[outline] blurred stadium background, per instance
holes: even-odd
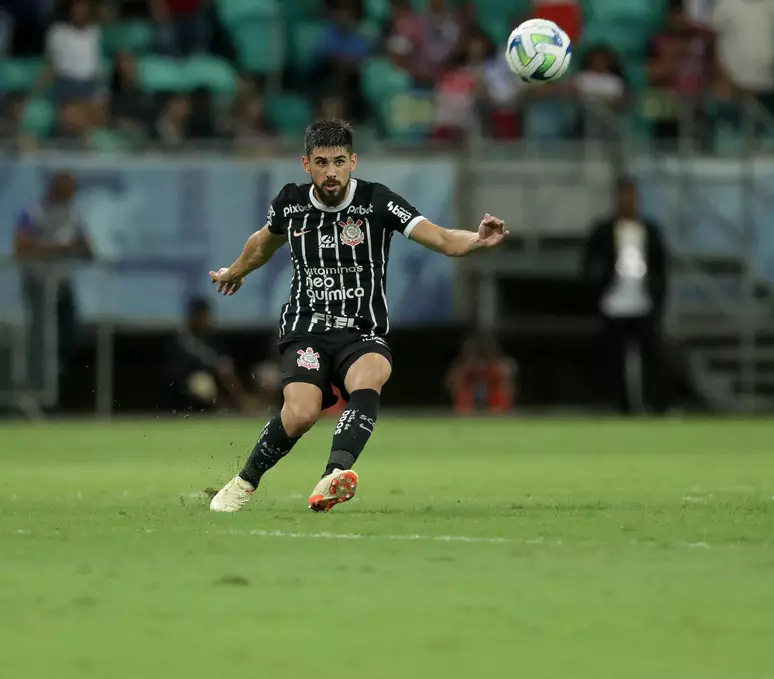
[[[774,16],[770,2],[739,0],[119,0],[4,0],[0,5],[0,387],[0,643],[2,668],[28,677],[251,676],[260,671],[278,679],[353,671],[369,679],[490,676],[730,679],[772,676],[774,470],[770,419],[718,418],[717,413],[770,413],[774,404]],[[318,425],[261,487],[250,507],[235,517],[210,514],[207,494],[238,469],[279,397],[275,342],[278,311],[288,292],[289,260],[281,252],[232,299],[215,298],[206,272],[231,263],[283,184],[300,179],[301,132],[315,116],[343,116],[355,122],[360,176],[386,183],[444,226],[473,229],[485,211],[504,217],[513,233],[505,248],[454,262],[396,238],[388,278],[396,371],[384,394],[385,416],[358,466],[362,483],[357,499],[327,516],[310,515],[305,503],[330,443],[330,426]],[[555,87],[527,88],[511,77],[501,57],[505,40],[519,20],[535,16],[554,18],[575,39],[573,73]],[[605,287],[624,258],[622,239],[643,251],[650,308],[643,326],[615,325]],[[615,412],[700,415],[618,421]],[[451,414],[498,413],[504,418],[452,418]]]
[[[434,220],[453,227],[473,227],[485,210],[504,217],[514,233],[507,250],[454,263],[401,242],[391,263],[390,294],[397,367],[385,404],[405,408],[603,408],[616,404],[615,383],[594,300],[581,263],[591,224],[614,210],[616,180],[624,174],[636,182],[643,212],[656,222],[669,251],[668,298],[663,320],[663,409],[762,411],[774,404],[772,173],[772,39],[739,48],[737,20],[759,20],[764,32],[773,20],[764,5],[734,14],[734,1],[702,2],[451,0],[134,0],[90,2],[17,1],[0,10],[2,118],[0,224],[2,337],[0,391],[6,411],[122,414],[171,410],[181,396],[169,385],[190,370],[174,360],[174,341],[201,298],[211,303],[218,356],[234,361],[227,386],[218,372],[219,407],[243,410],[275,396],[258,392],[274,382],[272,336],[288,280],[288,257],[278,257],[235,298],[217,301],[208,289],[207,270],[230,263],[248,234],[260,225],[268,201],[285,182],[298,179],[299,134],[313,117],[339,115],[355,121],[363,176],[384,182],[416,203]],[[38,207],[53,175],[69,171],[78,181],[76,211],[93,249],[92,261],[68,268],[64,280],[73,292],[63,308],[58,282],[34,315],[13,244],[25,211]],[[575,39],[574,74],[554,87],[528,89],[509,76],[501,56],[504,39],[518,20],[535,15],[554,17]],[[470,382],[467,397],[459,393],[450,365],[475,355],[503,378],[493,387]]]

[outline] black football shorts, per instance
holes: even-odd
[[[350,399],[344,385],[345,376],[352,365],[362,356],[369,353],[376,353],[384,356],[392,363],[392,355],[387,341],[382,336],[353,329],[333,329],[326,332],[317,333],[309,332],[290,332],[279,340],[279,348],[281,355],[282,383],[283,387],[290,383],[297,382],[309,383],[318,386],[323,393],[322,409],[327,409],[336,403],[337,399],[332,387],[337,387],[346,401]]]

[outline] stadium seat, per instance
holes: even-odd
[[[284,65],[285,41],[282,31],[278,29],[276,20],[254,20],[230,27],[230,35],[236,49],[240,66],[248,72],[257,73],[276,72],[282,70]]]
[[[154,55],[148,55],[138,59],[139,77],[142,88],[151,92],[178,92],[189,91],[191,87],[185,62]]]
[[[394,66],[390,61],[384,58],[376,58],[368,60],[364,65],[362,73],[363,89],[366,96],[372,103],[379,104],[388,98],[412,89],[412,80],[410,75]]]
[[[267,97],[267,111],[271,120],[282,134],[286,136],[296,136],[301,133],[313,118],[312,108],[308,100],[302,96],[291,94],[278,94]]]
[[[499,49],[504,51],[507,40],[512,30],[511,24],[505,21],[500,17],[487,17],[480,20],[481,28]]]
[[[505,24],[504,28],[508,28],[508,33],[516,27],[509,24],[514,20],[519,19],[529,14],[530,6],[530,0],[478,0],[476,3],[476,12],[479,20],[483,21],[496,19],[501,21]]]
[[[217,0],[216,4],[218,15],[225,26],[229,28],[238,26],[244,22],[249,22],[259,19],[269,19],[278,17],[280,3],[275,0]]]
[[[640,0],[588,0],[586,11],[587,22],[608,26],[610,31],[615,31],[617,27],[623,25],[625,31],[632,31],[637,30],[643,40],[662,23],[666,4],[665,0],[651,0],[647,3]]]
[[[318,0],[284,0],[280,4],[280,9],[284,17],[291,21],[304,21],[313,19],[322,15],[325,8]]]
[[[90,141],[93,148],[98,151],[103,153],[120,152],[125,150],[125,144],[121,135],[111,130],[102,128],[93,131],[90,137]]]
[[[54,125],[56,117],[54,106],[47,100],[43,98],[35,98],[27,102],[23,112],[20,125],[22,132],[38,138],[45,137],[49,135]]]
[[[237,75],[230,63],[220,57],[205,55],[198,55],[190,58],[185,64],[186,78],[192,88],[203,87],[216,94],[233,94],[236,88]]]
[[[614,20],[610,19],[603,22],[589,22],[583,30],[583,49],[590,47],[603,45],[611,48],[617,52],[623,61],[629,57],[641,59],[650,34],[642,31],[642,26],[624,19]]]
[[[297,67],[304,70],[310,70],[314,66],[319,52],[319,48],[326,25],[324,22],[316,21],[306,21],[300,23],[294,27],[293,40],[294,49],[292,54]]]
[[[390,14],[390,0],[365,0],[364,6],[365,12],[365,16],[369,19],[382,23],[386,22]]]
[[[135,54],[144,54],[152,51],[155,36],[153,27],[150,22],[136,20],[132,21],[118,22],[103,28],[103,54],[112,56],[121,51],[125,51]]]
[[[0,91],[7,92],[22,92],[30,90],[34,85],[42,72],[45,62],[41,59],[2,59],[0,62]]]

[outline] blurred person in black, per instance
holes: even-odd
[[[92,250],[85,226],[75,208],[78,185],[74,176],[68,173],[60,173],[51,178],[42,201],[21,212],[16,222],[14,248],[15,258],[22,265],[23,287],[29,322],[28,361],[28,382],[31,389],[38,390],[44,387],[44,353],[47,336],[47,318],[56,318],[56,340],[60,371],[72,356],[77,338],[77,324],[76,309],[71,279],[71,262],[92,258]]]
[[[151,95],[142,89],[139,77],[139,68],[136,58],[129,52],[119,52],[115,58],[110,87],[110,115],[112,127],[117,131],[139,142],[146,138],[153,121],[153,101]]]
[[[215,331],[210,304],[202,298],[195,298],[189,301],[185,326],[175,335],[169,347],[167,363],[168,387],[168,406],[174,410],[197,411],[210,411],[222,407],[225,401],[229,401],[241,410],[249,411],[251,403],[234,368],[232,360],[225,352],[222,342]]]
[[[623,178],[617,182],[617,203],[613,215],[593,225],[585,247],[584,275],[603,323],[604,333],[613,365],[618,406],[623,413],[663,412],[667,406],[663,370],[661,329],[668,288],[668,254],[658,225],[639,216],[637,187],[631,179]]]

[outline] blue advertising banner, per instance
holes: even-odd
[[[207,271],[229,265],[237,257],[249,235],[263,224],[269,203],[285,183],[306,180],[299,159],[253,162],[219,159],[145,159],[72,156],[60,154],[46,158],[0,160],[0,253],[10,253],[15,222],[21,211],[39,201],[49,177],[56,171],[71,170],[80,180],[78,206],[99,257],[112,263],[110,275],[87,266],[73,274],[82,319],[89,321],[108,314],[121,324],[172,323],[181,321],[187,299],[197,295],[210,295],[220,324],[271,327],[277,322],[280,307],[287,300],[291,271],[289,254],[283,249],[261,270],[253,274],[237,296],[219,299],[209,285]],[[453,319],[451,260],[400,238],[393,238],[387,288],[392,326],[446,323]],[[454,228],[455,171],[451,161],[381,161],[361,163],[356,176],[384,183],[418,207],[430,220]],[[0,302],[3,315],[14,313],[20,303],[15,286],[6,286]]]

